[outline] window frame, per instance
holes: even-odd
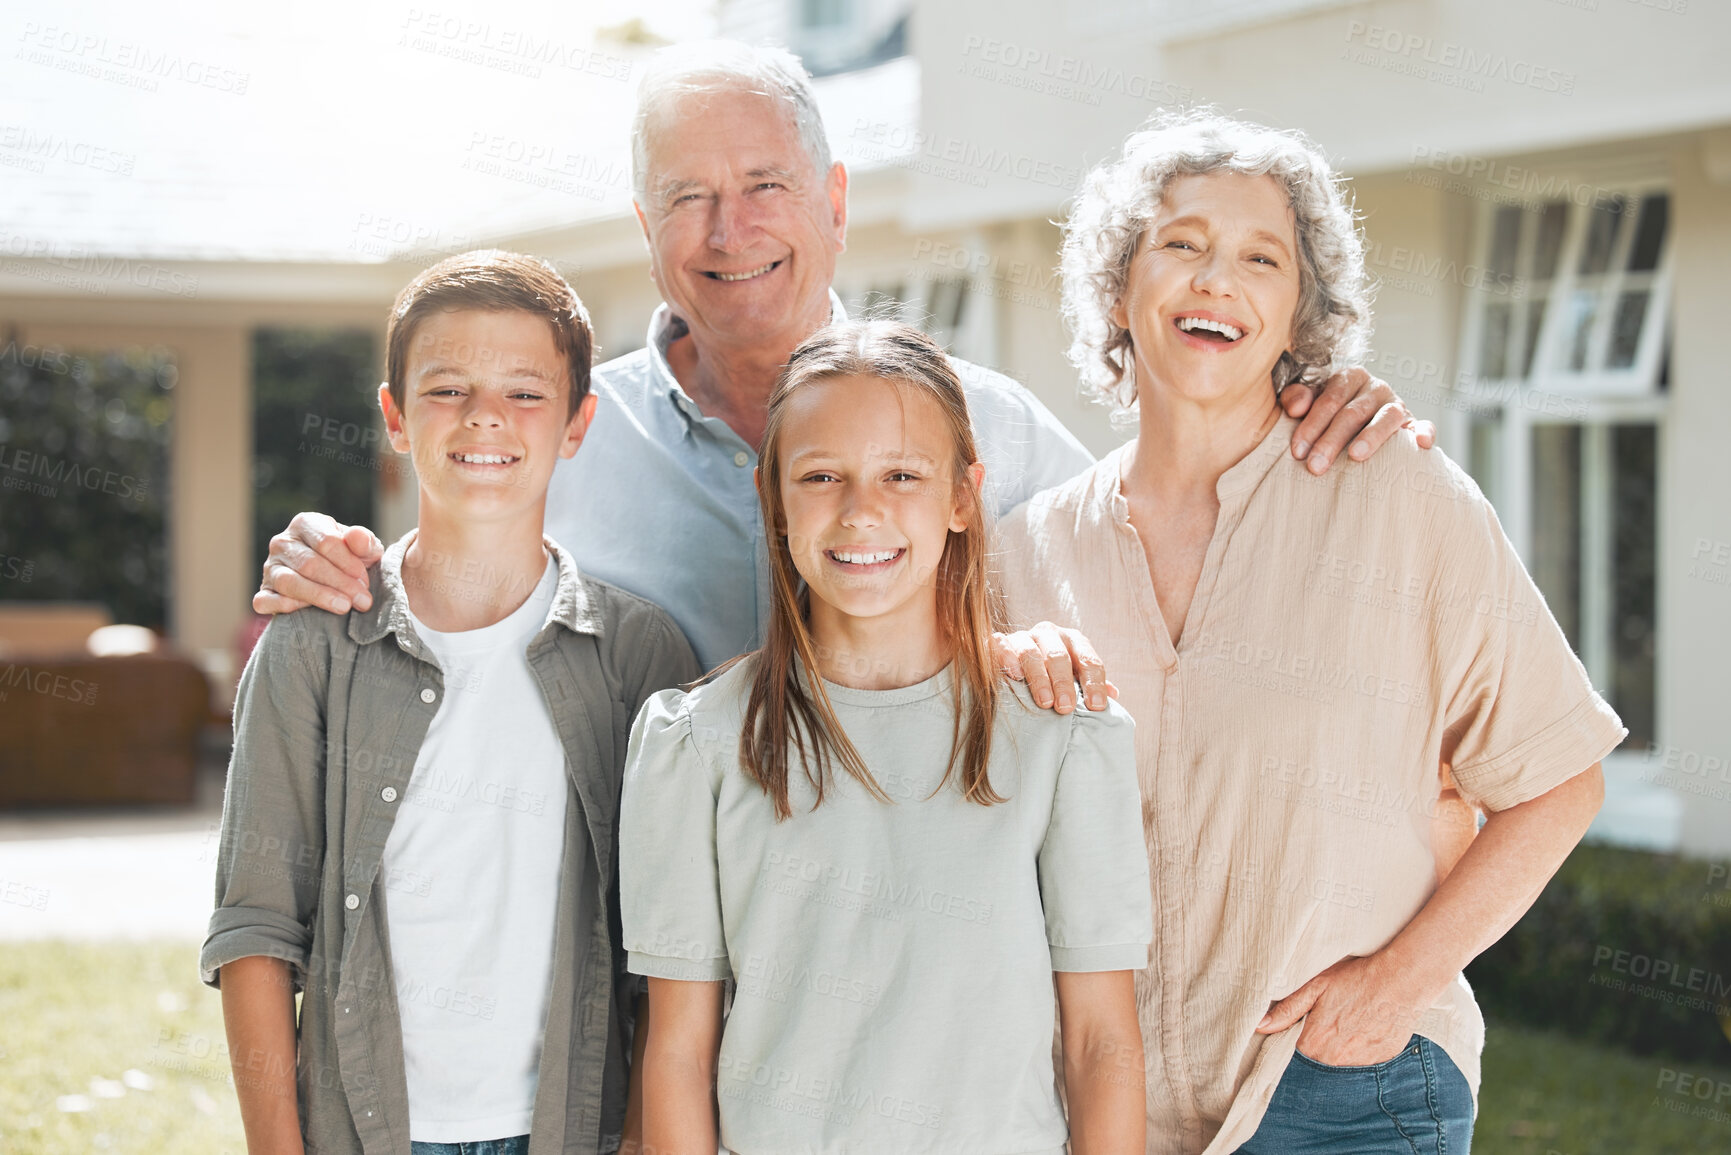
[[[1654,175],[1611,182],[1571,181],[1565,186],[1573,195],[1548,199],[1565,201],[1570,207],[1528,373],[1493,377],[1481,374],[1485,328],[1491,304],[1509,299],[1490,285],[1497,213],[1512,202],[1485,201],[1476,208],[1470,252],[1485,278],[1467,291],[1463,307],[1458,363],[1477,396],[1475,410],[1460,421],[1461,445],[1483,433],[1483,461],[1492,471],[1483,485],[1516,552],[1529,564],[1535,556],[1534,429],[1548,424],[1581,428],[1579,470],[1578,655],[1595,688],[1611,693],[1614,652],[1610,618],[1612,565],[1609,553],[1609,446],[1612,425],[1652,424],[1659,461],[1664,461],[1669,398],[1660,378],[1669,341],[1677,230],[1675,189],[1670,179]],[[1613,248],[1599,287],[1600,303],[1588,347],[1587,369],[1569,370],[1569,309],[1581,280],[1580,259],[1597,203],[1619,195],[1632,207]],[[1631,277],[1649,280],[1650,295],[1634,359],[1626,369],[1605,369],[1617,304]],[[1666,228],[1653,270],[1631,274],[1625,266],[1638,229],[1641,201],[1656,192],[1668,197]],[[1535,228],[1523,228],[1516,255],[1516,270],[1530,288]],[[1504,365],[1519,370],[1520,335],[1510,328]],[[1662,645],[1664,606],[1656,592],[1654,629]],[[1528,197],[1517,206],[1529,214],[1542,207],[1546,199]],[[1594,197],[1583,205],[1577,197],[1589,187]],[[1654,483],[1663,485],[1662,468]]]
[[[1548,280],[1548,296],[1528,373],[1487,376],[1481,373],[1484,334],[1490,307],[1499,297],[1479,286],[1469,289],[1463,324],[1459,362],[1475,380],[1498,390],[1589,399],[1662,397],[1659,376],[1669,331],[1676,230],[1675,193],[1668,178],[1655,176],[1606,184],[1572,180],[1564,185],[1574,194],[1590,188],[1594,196],[1583,205],[1577,195],[1555,198],[1570,206],[1554,275]],[[1596,205],[1612,196],[1622,197],[1634,210],[1616,238],[1606,272],[1600,291],[1600,303],[1588,349],[1588,370],[1567,369],[1568,312],[1583,275],[1577,269]],[[1604,368],[1618,301],[1630,278],[1648,279],[1650,295],[1634,360],[1626,369]],[[1666,230],[1652,271],[1631,273],[1625,267],[1639,224],[1639,208],[1645,196],[1663,192],[1668,200]],[[1472,250],[1477,267],[1490,278],[1497,213],[1512,206],[1528,214],[1548,201],[1534,198],[1518,202],[1487,200],[1478,205]],[[1531,245],[1523,237],[1516,269],[1529,271]],[[1531,278],[1518,270],[1516,281],[1531,285]]]

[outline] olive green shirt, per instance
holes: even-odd
[[[296,1067],[302,1133],[309,1155],[408,1155],[410,1134],[402,1039],[387,933],[387,891],[416,881],[388,878],[379,863],[428,728],[447,690],[444,674],[412,626],[400,573],[406,538],[390,548],[372,576],[373,609],[339,616],[314,608],[272,619],[245,669],[235,705],[235,742],[224,809],[213,916],[199,962],[202,979],[215,986],[223,964],[254,955],[290,962],[301,999]],[[569,554],[548,540],[560,568],[553,608],[526,653],[565,750],[568,795],[553,974],[531,1131],[530,1155],[604,1151],[616,1148],[625,1110],[632,1007],[620,936],[615,847],[622,771],[632,720],[649,695],[699,674],[691,649],[671,618],[655,605],[579,573]]]

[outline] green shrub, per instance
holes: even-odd
[[[1467,976],[1487,1017],[1565,1031],[1579,1038],[1616,1045],[1636,1053],[1731,1064],[1731,865],[1598,845],[1582,845],[1572,854],[1527,915],[1499,942],[1468,967]]]

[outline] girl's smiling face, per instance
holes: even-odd
[[[819,643],[834,629],[853,629],[867,621],[929,631],[937,627],[934,579],[951,533],[965,531],[971,497],[964,486],[979,487],[984,467],[974,462],[960,478],[948,419],[937,401],[918,389],[876,377],[839,377],[814,382],[789,398],[781,439],[780,494],[792,563],[811,590],[811,630]]]
[[[1271,177],[1221,172],[1171,179],[1132,260],[1125,294],[1110,316],[1131,334],[1139,394],[1166,389],[1193,401],[1235,400],[1260,390],[1272,401],[1271,371],[1290,345],[1300,292],[1294,215],[1280,185]]]

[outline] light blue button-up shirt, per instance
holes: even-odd
[[[721,419],[705,415],[678,383],[666,360],[666,350],[687,328],[664,304],[651,317],[647,347],[596,367],[591,380],[599,404],[586,438],[574,459],[559,461],[550,484],[545,531],[571,553],[582,571],[644,597],[665,608],[683,630],[706,669],[760,645],[770,606],[768,553],[753,476],[758,454]],[[951,358],[964,385],[986,477],[986,506],[996,517],[1034,494],[1079,474],[1093,464],[1093,457],[1027,389],[1002,374]],[[834,320],[846,319],[841,303],[832,295]]]

